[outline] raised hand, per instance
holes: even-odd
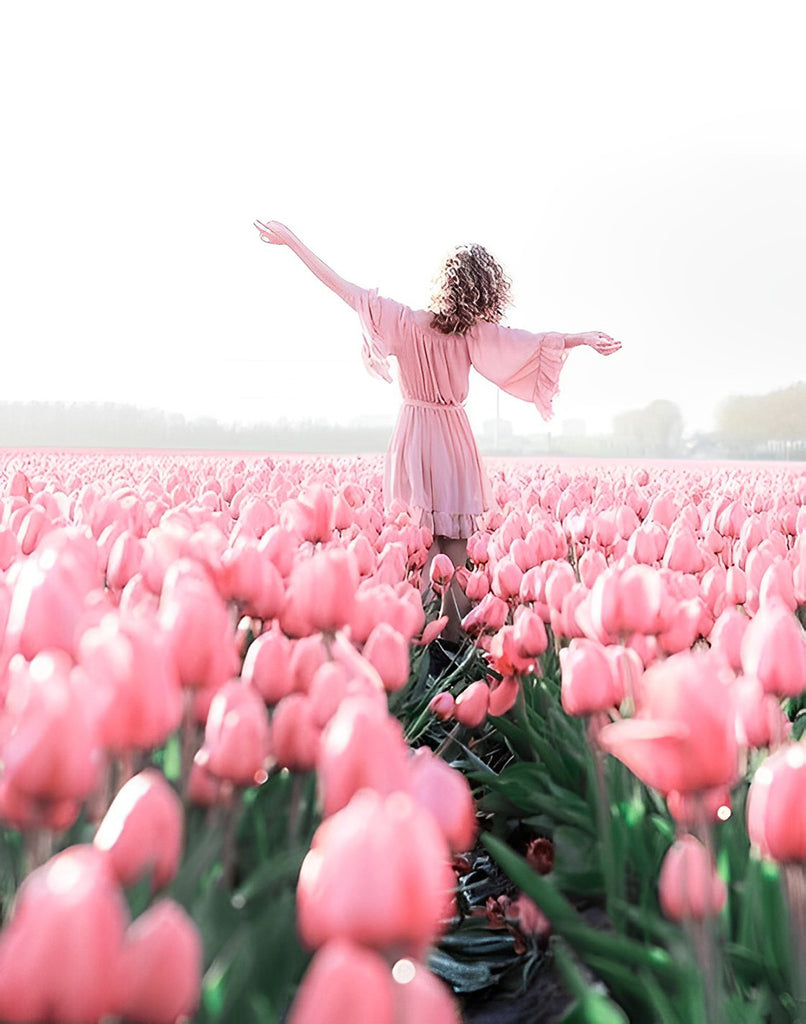
[[[600,354],[605,355],[610,355],[620,350],[621,346],[621,342],[614,339],[603,332],[589,332],[584,335],[587,344]]]
[[[287,243],[290,233],[288,229],[282,223],[275,221],[270,221],[266,223],[255,220],[254,225],[259,232],[261,240],[268,243],[282,245]]]

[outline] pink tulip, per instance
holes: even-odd
[[[678,527],[670,533],[665,552],[662,561],[663,566],[679,572],[690,573],[699,573],[705,566],[705,560],[703,552],[692,530],[686,527]]]
[[[347,625],[353,613],[359,577],[354,561],[346,550],[337,548],[318,552],[310,558],[299,561],[293,569],[281,618],[281,626],[286,630],[289,612],[293,611],[295,629],[291,631],[292,635],[306,635],[314,631],[331,632]],[[297,624],[304,624],[306,632],[300,633]]]
[[[432,813],[453,852],[460,853],[471,849],[476,833],[476,818],[475,805],[470,787],[464,775],[451,767],[427,747],[419,747],[409,760],[409,780],[408,791],[419,805]]]
[[[469,537],[467,545],[468,557],[474,565],[486,565],[489,559],[488,551],[489,535],[481,532],[477,532]]]
[[[434,557],[431,563],[429,575],[431,586],[437,594],[442,594],[449,586],[454,575],[454,565],[449,556],[442,553],[437,553]]]
[[[333,493],[323,485],[312,485],[299,499],[290,501],[284,510],[288,521],[303,538],[314,543],[330,540],[333,529]]]
[[[716,620],[709,636],[709,641],[713,650],[718,651],[725,659],[734,671],[738,672],[741,668],[741,645],[750,620],[743,612],[734,607],[728,607]]]
[[[122,590],[125,586],[140,570],[143,558],[143,548],[141,539],[128,530],[124,530],[116,538],[110,550],[106,568],[106,577],[108,586],[114,590]]]
[[[692,647],[695,641],[700,634],[704,605],[698,597],[674,602],[667,614],[663,616],[661,623],[662,628],[657,637],[661,649],[668,654],[674,654],[687,651]]]
[[[492,666],[501,676],[509,676],[520,675],[534,670],[534,657],[523,656],[519,653],[516,639],[514,626],[504,626],[490,639],[489,652]],[[539,620],[541,627],[543,621]]]
[[[237,673],[237,658],[234,642],[234,631],[225,605],[209,578],[194,563],[181,559],[166,571],[159,607],[159,623],[167,631],[182,686],[187,687],[217,687]]]
[[[486,571],[476,571],[469,574],[467,580],[465,588],[465,592],[469,600],[474,601],[479,601],[487,595],[490,589],[489,578]]]
[[[660,614],[665,592],[661,576],[649,566],[636,565],[621,571],[611,569],[599,575],[591,591],[591,614],[594,624],[606,635],[616,637],[634,632],[649,633],[659,632]]]
[[[83,1024],[109,1016],[114,1012],[116,974],[120,960],[128,914],[121,891],[108,872],[104,856],[92,846],[72,846],[29,874],[18,890],[13,915],[0,934],[0,1018],[8,1022],[57,1021],[61,1024]]]
[[[363,648],[363,655],[378,672],[387,691],[391,693],[400,689],[408,682],[410,669],[408,644],[405,638],[388,623],[380,622],[374,627]]]
[[[572,589],[576,582],[572,568],[568,562],[557,562],[550,569],[546,577],[545,590],[546,602],[551,609],[559,611],[566,596]]]
[[[151,906],[128,927],[116,976],[115,1013],[126,1019],[147,1024],[173,1024],[180,1020],[190,1019],[199,1004],[203,954],[202,941],[196,925],[179,904],[170,899],[163,899]]]
[[[781,697],[800,695],[806,688],[806,636],[791,610],[783,602],[773,601],[759,610],[750,623],[743,637],[741,648],[742,667],[746,674],[757,676],[765,690]]]
[[[300,871],[297,889],[298,926],[303,942],[314,949],[335,938],[349,939],[390,954],[419,956],[441,932],[455,879],[449,863],[449,848],[431,814],[418,806],[407,793],[396,792],[386,798],[369,789],[357,793],[344,809],[326,819],[316,832]]]
[[[182,713],[182,700],[179,676],[167,636],[152,615],[112,615],[104,616],[99,625],[84,632],[78,645],[77,659],[97,688],[102,707],[99,726],[101,739],[106,748],[117,753],[140,749],[150,749],[161,745],[180,724]]]
[[[16,578],[7,623],[5,645],[9,651],[18,651],[30,661],[41,650],[60,650],[73,655],[84,612],[84,604],[90,592],[103,584],[97,563],[97,551],[94,542],[69,530],[53,531],[31,557],[22,563]]]
[[[592,640],[576,638],[572,640],[568,647],[560,650],[561,672],[561,703],[566,713],[578,716],[589,715],[617,707],[624,698],[624,692],[619,679],[615,677],[610,662],[603,646]]]
[[[639,713],[633,718],[606,725],[599,735],[599,745],[624,763],[644,782],[665,794],[675,790],[685,793],[733,783],[738,771],[738,747],[734,726],[732,672],[718,656],[706,651],[678,653],[648,669],[642,681]]]
[[[485,721],[488,712],[490,696],[490,689],[484,681],[477,681],[470,684],[456,699],[454,713],[456,720],[468,728],[475,728],[479,726]]]
[[[508,612],[507,603],[490,592],[462,619],[462,628],[471,635],[481,631],[497,632],[505,623]]]
[[[102,763],[95,713],[87,704],[68,657],[60,651],[38,654],[29,664],[17,655],[10,661],[8,672],[8,687],[3,716],[3,777],[7,785],[27,796],[43,802],[85,799],[97,784]]]
[[[493,573],[491,587],[493,594],[507,602],[518,595],[523,573],[514,560],[509,556],[505,556],[496,563]]]
[[[415,641],[415,646],[427,646],[440,636],[448,623],[449,619],[447,615],[438,618],[427,624],[419,640]]]
[[[798,600],[795,593],[794,580],[792,567],[786,560],[782,559],[769,566],[762,577],[759,587],[759,602],[762,607],[779,601],[794,612],[798,606]]]
[[[269,559],[276,567],[285,580],[290,575],[301,538],[297,532],[285,528],[278,525],[270,528],[262,537],[258,546],[259,551],[264,552]]]
[[[246,651],[240,677],[258,692],[266,704],[272,706],[293,690],[294,682],[290,664],[292,651],[291,642],[276,626],[254,639]]]
[[[397,1010],[394,1024],[421,1024],[426,1021],[430,1024],[460,1024],[461,1020],[457,1007],[446,985],[435,977],[422,963],[407,959],[401,959],[392,967],[393,989]]]
[[[374,701],[363,697],[351,697],[344,700],[322,733],[317,762],[317,770],[322,808],[325,815],[331,815],[343,808],[358,790],[368,787],[385,796],[397,790],[406,790],[409,785],[409,762],[401,724]]]
[[[742,676],[736,683],[737,736],[741,745],[756,748],[780,745],[790,732],[791,727],[778,699],[774,694],[765,692],[760,681],[754,676]]]
[[[693,835],[686,835],[674,843],[665,856],[659,875],[659,897],[662,910],[668,918],[675,921],[700,920],[720,913],[726,902],[727,894],[724,884],[716,872],[711,856],[703,845]]]
[[[235,600],[245,614],[264,620],[270,620],[280,613],[284,596],[284,584],[279,571],[264,553],[259,550],[256,543],[243,541],[225,550],[221,557],[218,570],[220,592],[226,601]]]
[[[495,717],[501,717],[514,707],[521,689],[519,677],[509,675],[498,681],[488,679],[489,693],[488,715]]]
[[[687,829],[696,830],[723,820],[726,812],[731,813],[731,800],[729,787],[722,785],[705,790],[683,793],[672,791],[667,794],[667,804],[670,814],[677,824]]]
[[[162,889],[175,877],[181,856],[183,844],[184,818],[181,801],[162,773],[151,767],[130,778],[118,792],[108,809],[94,837],[94,846],[106,854],[111,869],[123,887],[128,887],[150,874],[151,889]]]
[[[289,1024],[333,1024],[350,1021],[378,1024],[398,1024],[389,967],[385,959],[375,951],[346,938],[334,938],[323,945],[314,957],[301,983],[290,1012]]]
[[[281,699],[274,709],[271,724],[271,733],[273,754],[278,767],[303,772],[312,770],[316,762],[322,728],[317,723],[315,706],[307,696],[299,693],[293,693]]]
[[[443,721],[447,721],[453,718],[455,710],[455,700],[453,696],[450,692],[444,691],[434,696],[429,703],[429,708],[436,717]]]
[[[516,653],[522,658],[534,658],[544,653],[548,644],[548,639],[543,621],[536,612],[522,606],[515,615],[514,638]]]
[[[196,757],[210,773],[237,786],[250,786],[266,778],[265,770],[271,753],[270,725],[266,709],[261,697],[255,690],[239,680],[224,684],[217,692],[211,703],[205,729],[204,744]]]
[[[747,805],[747,827],[750,840],[762,856],[782,863],[806,861],[806,816],[802,792],[806,783],[806,746],[793,741],[769,756],[756,771],[749,789]]]

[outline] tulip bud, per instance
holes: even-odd
[[[327,819],[319,827],[300,870],[297,889],[298,928],[304,943],[314,949],[335,938],[348,939],[387,953],[421,955],[440,933],[455,882],[447,844],[431,814],[418,806],[408,794],[399,791],[385,797],[367,788],[357,793],[346,807]]]
[[[725,904],[727,895],[724,883],[717,874],[710,855],[704,846],[693,835],[686,835],[673,844],[665,856],[659,875],[659,897],[662,910],[668,918],[675,921],[700,920],[720,913]]]
[[[785,604],[775,601],[762,607],[749,624],[742,640],[741,649],[742,666],[745,673],[757,677],[766,691],[774,693],[781,697],[797,696],[806,690],[806,637],[796,617]]]
[[[391,693],[400,689],[408,682],[410,665],[408,644],[405,638],[388,623],[380,622],[372,630],[363,649],[363,655],[377,670],[387,691]]]
[[[318,778],[324,815],[331,815],[345,806],[359,789],[367,786],[382,795],[409,788],[409,762],[401,724],[373,700],[363,697],[351,697],[344,700],[322,733],[317,762]]]
[[[435,695],[429,703],[429,710],[438,718],[443,721],[448,721],[453,717],[455,709],[455,700],[452,694],[448,691],[444,691]]]
[[[293,693],[281,699],[274,709],[271,724],[271,733],[273,753],[278,767],[303,772],[312,770],[315,764],[320,740],[321,730],[316,719],[316,710],[312,700],[303,694]]]
[[[476,728],[484,722],[487,716],[490,697],[490,689],[484,681],[477,681],[470,684],[456,699],[454,714],[455,718],[463,725],[469,728]]]
[[[256,638],[250,645],[245,655],[241,672],[241,678],[256,689],[266,704],[272,706],[293,690],[294,682],[290,667],[292,649],[290,640],[275,626]]]
[[[179,904],[170,899],[164,899],[151,906],[132,923],[127,930],[116,977],[117,989],[115,1013],[127,1020],[157,1024],[174,1024],[179,1020],[190,1019],[198,1006],[201,989],[201,974],[203,954],[202,942],[196,925]]]
[[[587,715],[617,707],[624,698],[624,692],[619,679],[615,676],[603,646],[594,641],[577,638],[572,640],[569,646],[560,650],[561,672],[561,703],[566,713],[578,716]]]
[[[432,587],[437,594],[442,594],[449,586],[454,575],[454,564],[448,555],[443,553],[438,553],[434,557],[431,563],[429,576]]]
[[[163,888],[174,878],[182,853],[184,817],[181,801],[162,773],[151,767],[130,778],[118,792],[106,813],[95,835],[94,846],[104,852],[117,878],[124,887],[129,887],[150,873],[152,890]]]
[[[6,1021],[58,1021],[62,1024],[74,1024],[106,1018],[114,1012],[116,974],[129,912],[119,888],[109,872],[104,856],[92,846],[71,846],[28,875],[18,890],[13,915],[0,934],[0,1018]]]
[[[430,811],[440,827],[452,851],[458,853],[471,849],[476,832],[476,816],[473,796],[466,778],[426,747],[419,747],[409,760],[409,792],[420,806]]]
[[[266,767],[271,751],[270,728],[266,707],[258,693],[239,679],[226,684],[218,690],[211,703],[207,719],[203,746],[196,756],[210,773],[237,786],[251,786],[266,778]]]
[[[749,838],[761,855],[781,863],[806,861],[806,816],[802,792],[806,783],[806,745],[793,742],[781,748],[766,759],[756,771],[749,789],[747,805],[747,823]]]

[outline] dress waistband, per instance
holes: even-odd
[[[404,398],[403,404],[411,407],[444,410],[459,410],[464,409],[464,403],[448,402],[436,402],[421,400],[410,398]]]

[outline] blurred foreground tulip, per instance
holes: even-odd
[[[463,774],[453,768],[426,747],[419,747],[410,759],[409,782],[409,791],[419,805],[430,811],[439,825],[453,852],[458,853],[471,850],[476,832],[476,819],[475,806],[469,783]]]
[[[128,917],[126,904],[101,852],[91,846],[71,846],[34,871],[20,885],[13,915],[0,934],[0,1019],[7,1022],[51,1022],[60,1024],[85,1024],[99,1021],[115,1012],[117,974]]]
[[[123,1019],[140,1024],[174,1024],[182,1020],[190,1020],[200,1000],[203,951],[201,938],[194,922],[176,901],[163,899],[151,906],[130,925],[126,932],[116,976],[115,1010]]]
[[[780,862],[806,862],[806,810],[804,806],[803,793],[806,786],[806,746],[800,743],[790,743],[769,756],[756,771],[749,789],[747,805],[747,823],[749,838],[762,856]]]
[[[446,842],[430,812],[423,809],[408,794],[397,792],[386,798],[368,789],[357,793],[347,806],[326,820],[317,831],[300,870],[297,892],[298,923],[301,937],[307,946],[317,948],[335,937],[349,939],[393,956],[421,955],[442,931],[455,881]]]
[[[174,878],[182,855],[184,824],[184,816],[180,798],[159,770],[150,767],[129,779],[117,793],[99,826],[94,839],[95,847],[105,853],[113,873],[124,887],[130,886],[148,875],[153,889],[163,888]]]
[[[685,835],[674,843],[667,852],[661,867],[658,882],[660,905],[665,915],[673,921],[700,920],[720,913],[726,902],[727,894],[724,883],[718,875],[710,853],[694,835]]]
[[[239,679],[226,684],[218,690],[211,703],[205,729],[204,745],[195,757],[210,773],[237,786],[251,786],[264,780],[271,751],[271,742],[269,718],[264,704],[258,693]]]
[[[568,646],[560,651],[561,671],[561,702],[566,713],[577,716],[585,716],[618,707],[625,695],[621,680],[614,672],[603,646],[593,640],[574,638]]]
[[[383,797],[398,790],[407,790],[409,785],[409,762],[401,724],[389,715],[385,707],[365,697],[348,697],[342,703],[322,733],[317,760],[318,781],[323,812],[327,817],[346,806],[356,792],[367,786]]]
[[[718,656],[706,651],[678,653],[648,669],[641,682],[638,713],[634,718],[605,725],[598,737],[600,746],[624,763],[644,782],[665,794],[673,790],[685,793],[735,782],[739,767],[732,672]]]
[[[447,987],[433,976],[422,963],[406,959],[398,960],[391,968],[385,959],[377,953],[348,940],[334,939],[321,948],[312,961],[299,989],[289,1019],[290,1024],[388,1024],[460,1024],[459,1013]]]

